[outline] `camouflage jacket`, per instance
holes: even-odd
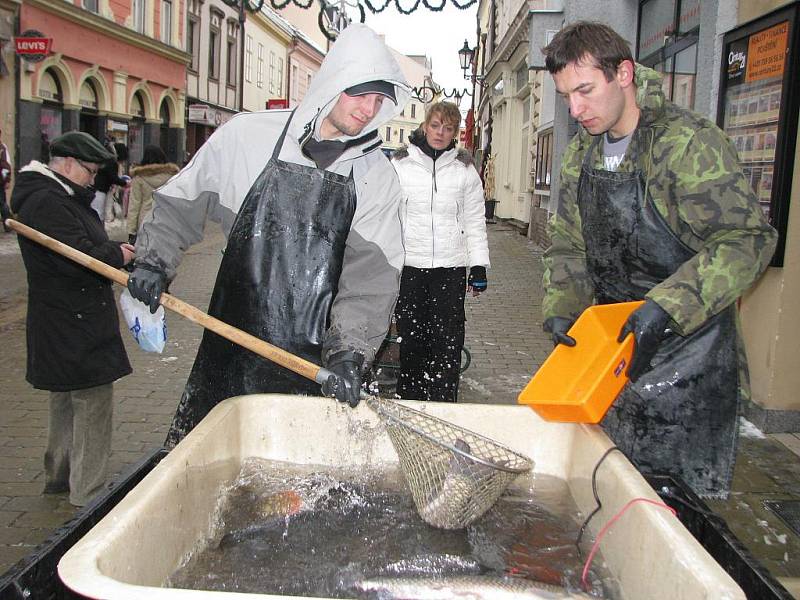
[[[660,74],[640,65],[636,65],[637,101],[641,116],[619,171],[643,170],[647,193],[671,230],[696,254],[669,277],[645,294],[670,314],[675,330],[683,335],[691,334],[708,319],[735,301],[764,271],[773,254],[777,239],[776,231],[768,224],[754,195],[740,168],[735,148],[730,140],[715,124],[668,101],[662,91]],[[577,195],[578,180],[584,157],[594,137],[583,130],[573,138],[563,156],[558,207],[549,225],[552,244],[545,254],[543,314],[545,319],[552,316],[575,317],[593,302],[594,290],[586,266]],[[599,143],[595,148],[595,167],[602,168],[602,149]]]

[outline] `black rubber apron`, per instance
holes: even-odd
[[[320,364],[324,334],[327,329],[331,305],[336,294],[347,240],[356,206],[356,193],[352,176],[343,176],[320,169],[282,161],[278,159],[291,116],[276,144],[271,158],[250,189],[235,219],[218,273],[208,312],[221,320],[314,363]],[[167,447],[175,446],[219,401],[238,395],[269,392],[320,395],[319,385],[206,330],[167,438]]]
[[[730,306],[706,322],[699,330],[685,337],[669,332],[652,362],[653,368],[634,383],[629,382],[602,421],[602,427],[641,472],[667,472],[680,477],[699,495],[705,497],[725,497],[730,488],[737,440],[737,415],[739,396],[737,338],[734,306]],[[593,168],[592,157],[599,141],[599,136],[586,154],[578,186],[578,201],[586,250],[588,270],[594,284],[596,302],[603,303],[642,300],[649,290],[667,278],[696,253],[681,242],[657,211],[646,189],[642,172],[610,172]]]

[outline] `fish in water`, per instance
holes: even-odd
[[[456,517],[461,518],[471,507],[472,498],[480,488],[481,484],[493,474],[493,469],[476,461],[471,458],[471,448],[467,442],[459,438],[454,443],[454,447],[465,454],[452,453],[442,486],[426,503],[419,507],[419,513],[426,522],[436,527],[448,529],[454,528],[450,524]]]
[[[592,598],[588,595],[580,592],[570,592],[565,588],[521,578],[509,577],[495,577],[483,575],[463,575],[431,578],[415,577],[387,577],[363,580],[359,582],[355,586],[359,591],[377,593],[379,598],[395,598],[409,600],[519,600],[532,599],[551,600],[573,598]]]
[[[302,505],[302,498],[295,492],[291,490],[286,490],[257,499],[253,502],[252,507],[256,516],[255,520],[244,525],[233,529],[224,534],[217,544],[219,548],[229,547],[248,539],[262,537],[279,526],[284,526],[288,518],[300,512]]]

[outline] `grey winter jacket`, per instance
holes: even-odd
[[[341,350],[353,350],[361,353],[371,362],[387,331],[399,288],[399,278],[403,263],[403,250],[398,212],[400,189],[394,169],[380,150],[380,138],[374,139],[349,148],[326,170],[347,176],[352,173],[356,188],[357,204],[345,250],[344,263],[323,346],[323,362],[331,353]],[[266,164],[291,113],[285,109],[238,114],[211,136],[182,171],[154,193],[154,209],[142,224],[137,240],[137,263],[145,263],[164,270],[170,279],[174,277],[183,253],[191,245],[201,240],[207,218],[220,223],[227,236],[248,191]],[[410,92],[403,73],[385,43],[367,26],[352,24],[340,35],[313,79],[306,95],[295,111],[279,156],[281,160],[314,167],[313,162],[302,153],[302,144],[312,135],[318,139],[321,123],[333,107],[343,89],[373,80],[385,80],[394,84],[397,104],[386,98],[378,113],[357,138],[377,129],[400,113],[410,98]],[[353,138],[342,136],[338,140],[345,141]]]

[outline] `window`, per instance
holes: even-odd
[[[188,16],[187,27],[187,53],[189,53],[191,57],[191,61],[189,68],[192,72],[197,72],[199,65],[199,55],[200,45],[199,41],[200,29],[200,23],[199,18],[195,15],[191,14]]]
[[[400,128],[402,129],[399,129],[399,141],[400,143],[404,143],[404,129]]]
[[[549,129],[539,134],[538,138],[536,162],[535,185],[535,190],[549,190],[550,186],[552,165],[553,141],[553,130]]]
[[[88,10],[94,13],[98,13],[99,9],[98,4],[99,4],[98,0],[83,0],[83,7]]]
[[[401,111],[400,116],[403,117],[405,116],[405,109],[404,107]]]
[[[528,83],[528,69],[527,64],[523,63],[514,73],[515,81],[515,90],[517,94],[522,91]]]
[[[275,87],[275,82],[276,74],[275,76],[276,64],[276,57],[274,52],[270,51],[269,77],[269,92],[270,96],[276,96]]]
[[[221,39],[219,24],[223,15],[212,12],[211,21],[211,25],[209,29],[209,49],[208,78],[218,80],[220,75],[220,65]]]
[[[232,18],[228,18],[226,24],[226,84],[231,87],[235,86],[237,82],[238,64],[239,60],[238,53],[238,46],[239,24],[237,20]]]
[[[259,43],[258,45],[257,60],[257,88],[263,88],[264,78],[264,48],[263,44]]]
[[[164,43],[171,44],[172,40],[172,0],[161,0],[161,15],[160,19],[161,29],[161,39]]]
[[[298,66],[294,63],[291,68],[291,98],[296,101],[298,96]]]
[[[237,64],[237,42],[235,37],[228,37],[227,41],[226,72],[226,82],[228,86],[236,86]]]
[[[412,119],[415,118],[416,118],[416,106],[412,101],[410,109],[411,112],[410,115]]]
[[[248,83],[252,81],[252,36],[247,35],[246,38],[245,61],[245,78]]]
[[[639,62],[662,73],[663,77],[662,87],[666,97],[679,105],[693,110],[695,93],[697,43],[699,35],[700,21],[700,0],[645,0],[641,6],[641,15],[639,32],[638,55]]]
[[[386,142],[390,142],[391,140],[391,127],[388,127],[387,125],[385,132],[385,140]]]
[[[39,87],[39,95],[42,99],[57,102],[63,102],[63,98],[60,83],[52,70],[50,68],[44,72],[40,78]]]
[[[278,57],[277,62],[277,94],[279,97],[283,97],[283,75],[284,61],[282,57]]]
[[[135,118],[144,119],[145,117],[144,101],[143,101],[141,93],[137,91],[134,95],[131,105],[131,113]]]
[[[82,107],[96,110],[98,107],[97,93],[94,84],[91,80],[86,79],[80,89],[79,104]]]
[[[132,7],[132,25],[135,30],[141,33],[145,33],[145,18],[146,8],[145,4],[146,0],[133,0]]]

